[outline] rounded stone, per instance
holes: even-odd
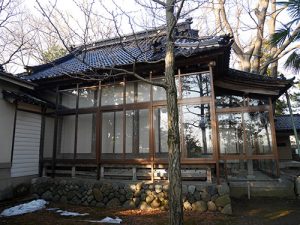
[[[217,208],[214,202],[213,201],[209,201],[208,203],[207,201],[207,206],[209,211],[216,211],[217,209]]]
[[[201,197],[202,200],[207,202],[210,201],[211,197],[209,193],[205,192],[202,192],[200,193]]]
[[[150,196],[147,196],[145,201],[147,201],[145,202],[149,204],[154,200],[154,196],[153,195],[149,195]]]
[[[189,185],[188,188],[188,194],[189,192],[192,196],[194,194],[196,187],[193,185]]]
[[[203,212],[207,211],[207,206],[206,202],[202,201],[198,201],[192,204],[192,210],[195,211]]]
[[[120,199],[114,198],[112,199],[105,205],[109,208],[116,208],[121,206],[121,204],[119,200]]]
[[[228,185],[225,183],[217,186],[218,192],[220,196],[224,195],[229,194],[230,190]]]
[[[187,201],[186,200],[183,204],[184,209],[188,211],[192,210],[192,205]]]
[[[229,195],[225,195],[218,197],[215,201],[216,206],[221,207],[223,207],[229,204],[230,204],[231,201]]]
[[[157,184],[156,186],[155,184],[155,192],[158,193],[162,192],[162,185]]]
[[[222,215],[223,214],[231,215],[232,213],[232,209],[231,204],[229,204],[225,206],[221,211]]]
[[[147,203],[143,201],[142,203],[141,201],[139,208],[142,210],[150,210],[151,208]]]
[[[94,198],[99,202],[103,200],[103,195],[101,191],[97,188],[94,188],[93,191]]]
[[[130,209],[134,209],[135,208],[135,204],[134,201],[130,200],[127,200],[123,205],[124,208]]]
[[[161,201],[160,200],[156,198],[156,199],[153,200],[151,204],[151,208],[154,208],[155,209],[160,207],[161,203]]]

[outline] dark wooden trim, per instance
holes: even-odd
[[[123,134],[123,141],[122,145],[123,149],[123,156],[122,154],[123,160],[125,160],[126,148],[126,110],[124,106],[123,110],[122,119],[122,124],[123,128],[122,126]],[[123,104],[126,105],[126,89],[127,81],[125,76],[123,76],[123,86],[124,84],[123,91]]]
[[[14,120],[13,131],[12,144],[11,153],[11,157],[10,161],[12,165],[13,159],[14,148],[15,136],[16,125],[17,119],[17,110],[18,112],[17,106],[18,108],[17,104],[18,104],[16,101],[15,105],[15,109]]]
[[[45,124],[46,118],[45,113],[47,108],[43,107],[42,109],[42,113],[41,128],[40,142],[39,155],[39,175],[41,178],[43,171],[43,163],[44,149],[44,145],[45,129]]]
[[[263,105],[259,106],[245,106],[241,107],[227,108],[221,108],[223,109],[217,108],[216,111],[218,113],[233,113],[238,112],[236,113],[249,112],[265,111],[269,111],[270,110],[270,106],[268,105]]]
[[[100,178],[100,172],[101,168],[100,168],[101,150],[102,146],[100,145],[102,144],[101,140],[102,130],[101,132],[102,120],[100,108],[101,102],[101,81],[99,81],[98,86],[98,105],[96,115],[96,154],[97,172],[97,180],[101,179]]]
[[[42,115],[42,112],[33,111],[25,109],[19,108],[16,109],[19,111],[26,112],[35,114],[40,115]]]
[[[60,96],[59,90],[59,86],[57,86],[56,91],[56,112],[55,117],[54,132],[53,145],[52,162],[52,176],[54,179],[55,175],[56,158],[57,153],[57,149],[58,131],[58,116],[57,111],[59,107],[59,94]]]
[[[239,155],[232,155],[234,154],[230,155],[229,154],[227,155],[221,154],[220,156],[220,160],[256,160],[271,159],[275,159],[275,156],[273,154],[259,155],[245,155],[247,154]]]

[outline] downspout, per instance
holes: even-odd
[[[292,110],[290,102],[290,99],[287,91],[286,90],[285,94],[287,101],[287,103],[289,110],[290,115],[293,128],[294,135],[295,135],[297,149],[296,147],[296,155],[297,153],[300,157],[300,149],[299,140],[296,128],[294,119]]]

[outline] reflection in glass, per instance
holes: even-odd
[[[223,95],[221,96],[216,96],[216,104],[217,108],[228,108],[237,107],[241,107],[243,106],[244,98],[242,96],[228,95]]]
[[[210,77],[209,73],[201,73],[199,74],[182,76],[181,78],[182,84],[182,98],[188,98],[197,97],[210,96],[211,90],[210,81]]]
[[[95,88],[83,88],[79,89],[79,108],[97,107],[97,89]]]
[[[222,114],[218,115],[219,130],[219,134],[220,150],[221,154],[242,154],[243,152],[243,132],[242,121],[242,117],[241,113],[232,113],[230,114]]]
[[[268,115],[268,112],[249,112],[251,113],[246,113],[244,114],[246,135],[247,139],[247,146],[248,154],[268,154],[272,152],[272,142],[270,126]]]
[[[168,137],[168,121],[167,112],[166,108],[158,108],[154,110],[154,114],[153,118],[155,137],[155,153],[156,157],[167,157],[168,149],[167,143]]]
[[[266,99],[262,99],[250,98],[249,96],[248,101],[248,106],[255,106],[266,105],[268,104],[268,100]]]
[[[95,152],[95,142],[96,144],[95,137],[96,124],[95,121],[95,114],[79,114],[78,117],[78,121],[77,140],[77,153],[81,154],[82,153],[90,153]]]
[[[147,110],[128,110],[130,111],[126,111],[126,148],[125,150],[127,159],[128,158],[143,158],[148,156],[149,150],[149,111]]]
[[[101,87],[102,91],[101,89],[102,94],[101,99],[101,105],[118,105],[123,104],[123,86],[119,85],[114,85],[116,86],[105,86]]]
[[[74,153],[74,149],[75,133],[75,115],[70,115],[72,116],[64,116],[59,118],[59,127],[60,127],[59,131],[61,132],[60,139],[60,153]]]
[[[152,87],[153,89],[153,100],[156,101],[162,100],[166,100],[166,90],[163,88],[158,86],[154,86]],[[165,82],[165,79],[160,79],[158,80],[153,80],[156,82]]]
[[[72,109],[76,108],[77,91],[74,89],[75,90],[70,90],[60,91],[60,105],[62,108],[63,109]]]
[[[120,153],[124,152],[123,151],[123,145],[122,116],[122,111],[118,111],[116,112],[111,112],[103,113],[102,116],[102,154],[103,158],[120,158]]]
[[[192,105],[182,106],[183,116],[183,124],[185,143],[187,151],[187,157],[189,158],[210,157],[212,153],[211,129],[210,113],[209,104],[203,104],[201,105]]]

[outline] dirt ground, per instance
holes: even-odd
[[[185,212],[184,221],[184,225],[300,225],[300,200],[266,199],[257,199],[249,200],[246,199],[242,200],[233,200],[233,216],[228,216],[217,213],[207,213]],[[51,203],[46,208],[54,207],[64,210],[90,214],[88,216],[80,217],[64,217],[52,211],[43,210],[19,216],[10,217],[8,218],[0,217],[0,224],[7,225],[78,225],[86,225],[99,224],[101,223],[89,222],[92,220],[100,220],[107,216],[113,217],[117,216],[123,220],[121,224],[126,225],[168,225],[168,212],[160,211],[149,211],[131,210],[117,209],[111,210],[94,207],[86,207],[63,204]],[[11,202],[0,205],[0,212],[4,209],[17,204],[17,202]]]

